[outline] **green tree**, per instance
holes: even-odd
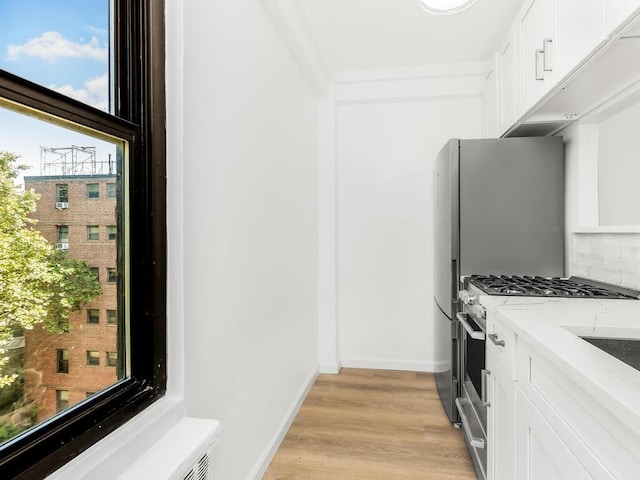
[[[36,221],[29,215],[35,211],[38,195],[32,191],[24,191],[14,183],[20,172],[28,168],[17,163],[18,155],[0,151],[0,345],[13,338],[13,332],[22,329],[32,329],[34,325],[41,323],[48,331],[59,332],[64,330],[63,324],[71,311],[78,310],[85,304],[101,294],[101,285],[86,263],[69,257],[49,244],[39,231],[34,228]],[[13,382],[14,376],[0,375],[0,387]],[[0,356],[0,367],[6,360]]]

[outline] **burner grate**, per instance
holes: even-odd
[[[536,276],[480,275],[472,275],[469,279],[470,283],[476,286],[489,295],[520,296],[582,298],[639,299],[640,292],[575,277],[567,278],[551,278]]]

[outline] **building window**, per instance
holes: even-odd
[[[117,311],[115,310],[107,310],[107,324],[110,325],[117,325]]]
[[[86,398],[88,398],[96,394],[98,392],[92,391],[86,391],[85,394]]]
[[[56,390],[56,411],[59,412],[68,408],[69,406],[69,390]]]
[[[99,310],[97,309],[87,309],[87,323],[90,324],[99,324]]]
[[[95,183],[91,183],[93,184],[88,184],[86,185],[87,193],[87,198],[92,199],[99,199],[99,184]]]
[[[69,200],[68,193],[68,184],[57,184],[56,187],[56,202],[64,203],[68,204]]]
[[[107,364],[107,366],[111,367],[115,367],[117,366],[117,362],[118,356],[117,352],[106,352]]]
[[[164,52],[164,0],[97,0],[90,2],[66,2],[63,15],[47,16],[50,8],[32,9],[30,2],[0,2],[0,19],[12,29],[3,29],[0,46],[23,45],[30,39],[44,38],[38,28],[45,24],[49,32],[64,32],[57,21],[72,18],[76,31],[73,38],[59,34],[62,40],[86,53],[77,57],[92,63],[90,68],[71,64],[75,57],[47,63],[48,54],[56,54],[55,45],[49,43],[39,55],[22,54],[21,61],[8,61],[6,55],[0,55],[0,111],[1,151],[20,154],[19,163],[33,162],[33,168],[20,177],[26,193],[29,175],[48,188],[42,197],[50,204],[32,211],[34,220],[44,210],[57,217],[77,213],[74,222],[86,217],[86,221],[55,230],[56,220],[28,225],[44,236],[40,258],[48,260],[47,243],[67,250],[72,233],[75,247],[65,255],[53,251],[53,261],[71,264],[70,272],[80,272],[83,292],[91,265],[112,266],[109,273],[113,286],[101,285],[100,308],[117,311],[118,323],[108,331],[119,340],[117,349],[107,344],[75,342],[75,335],[103,333],[101,329],[74,324],[64,337],[66,349],[80,352],[95,348],[95,356],[87,352],[87,363],[100,362],[99,357],[112,349],[117,355],[116,375],[105,375],[105,387],[86,383],[49,387],[48,401],[37,407],[37,427],[24,430],[7,441],[0,440],[0,478],[45,478],[162,397],[166,388],[166,196],[166,178]],[[103,246],[84,249],[83,227],[90,223],[117,226],[117,238],[105,247],[105,259],[92,258],[87,250],[101,250]],[[57,317],[45,317],[50,311],[66,317],[65,309],[39,310],[43,313],[30,315],[34,328],[2,330],[2,338],[51,327],[51,339],[56,338]],[[55,295],[34,296],[32,300],[55,299],[66,287],[58,270],[42,276],[40,290],[46,289],[55,278]],[[62,214],[51,208],[50,202],[65,200],[56,185],[68,184],[67,199],[74,198],[73,210]],[[39,155],[28,155],[13,146],[11,137],[18,127],[29,149],[42,147]],[[56,375],[55,343],[45,342],[50,373]],[[79,102],[59,90],[64,84],[66,92],[88,92]],[[76,370],[98,373],[100,369],[75,368],[68,380],[74,383]],[[82,38],[79,29],[91,29],[91,36]],[[84,400],[83,392],[100,392]],[[53,139],[54,144],[42,145],[43,139]],[[39,269],[27,272],[36,279]],[[25,357],[37,356],[25,348]],[[67,408],[81,399],[79,408]],[[107,197],[114,204],[102,206]],[[63,411],[49,422],[55,411]]]
[[[115,241],[117,238],[117,230],[116,226],[112,226],[114,225],[110,226],[107,226],[108,240],[111,241]]]
[[[66,349],[56,349],[57,357],[57,373],[69,373],[69,351]]]
[[[100,362],[99,359],[101,354],[97,351],[88,351],[86,352],[87,364],[89,366],[99,366]]]
[[[61,250],[65,250],[65,251],[69,249],[69,227],[66,225],[59,225],[55,228],[57,228],[57,248]]]
[[[92,226],[87,226],[87,240],[94,241],[99,240],[99,226],[91,225]]]
[[[100,276],[99,271],[100,271],[99,267],[90,267],[90,272],[93,276],[99,283],[100,280]]]
[[[117,281],[117,269],[115,268],[107,268],[107,283],[116,283]]]

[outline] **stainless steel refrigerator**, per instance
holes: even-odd
[[[452,139],[443,148],[437,157],[434,169],[434,237],[435,346],[436,360],[442,362],[443,371],[436,373],[437,387],[445,409],[451,421],[458,421],[458,414],[454,402],[460,391],[459,338],[459,326],[457,320],[459,276],[463,275],[488,274],[563,276],[564,260],[564,187],[563,142],[561,137],[528,137],[522,138],[466,140]]]

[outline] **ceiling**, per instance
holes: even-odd
[[[523,0],[481,0],[464,12],[449,16],[433,16],[421,10],[416,0],[296,0],[299,11],[324,61],[332,72],[367,69],[403,67],[488,60],[513,20]]]

